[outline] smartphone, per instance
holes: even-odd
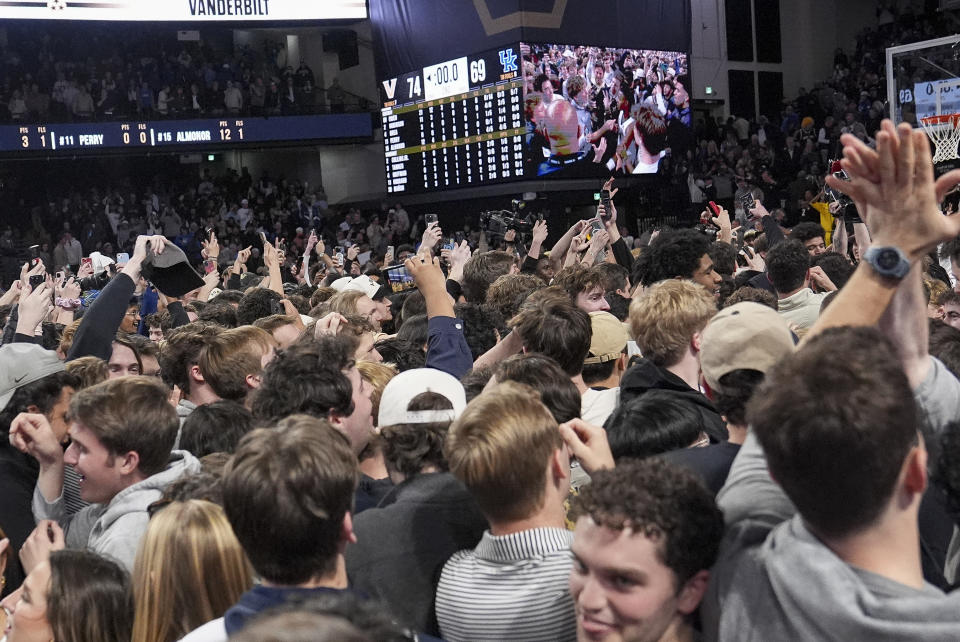
[[[267,244],[267,240],[266,236],[264,232],[260,232],[259,236],[263,244]]]
[[[461,244],[463,242],[464,238],[464,234],[462,231],[458,231],[456,232],[455,233],[455,241],[457,245]]]
[[[399,264],[386,267],[381,272],[384,282],[390,286],[392,292],[396,293],[416,288],[416,285],[412,276],[403,264]]]
[[[610,206],[610,190],[603,189],[600,193],[600,201],[604,208],[604,213],[601,218],[604,222],[609,221],[611,215]]]
[[[428,226],[432,223],[438,223],[438,215],[434,213],[426,214],[424,215],[425,222]]]
[[[713,201],[709,201],[709,206],[710,210],[715,214],[713,215],[719,215],[721,208]]]
[[[335,261],[339,267],[343,268],[345,257],[342,248],[338,247],[334,257]]]
[[[444,239],[443,249],[450,250],[455,249],[455,243],[453,238],[449,237]]]
[[[603,222],[598,218],[594,218],[590,220],[590,228],[587,233],[586,237],[588,241],[591,240],[595,232],[605,229]]]
[[[211,259],[207,259],[204,263],[204,269],[206,274],[216,271],[218,267],[216,261]]]
[[[92,258],[88,257],[81,259],[81,265],[84,266],[90,266],[92,269]]]
[[[124,265],[129,262],[129,253],[118,253],[116,257],[116,261],[117,265]]]
[[[752,192],[748,192],[740,196],[740,204],[743,210],[748,211],[755,206],[755,199]]]
[[[35,290],[38,286],[42,285],[45,281],[45,275],[31,275],[29,278],[29,284],[31,288],[31,291]]]
[[[395,252],[395,246],[391,245],[387,247],[386,254],[388,256],[394,256]]]
[[[39,245],[31,245],[29,248],[31,260],[30,263],[31,267],[35,266],[39,261],[38,255],[39,253]]]

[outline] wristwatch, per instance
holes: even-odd
[[[902,279],[909,273],[911,265],[907,257],[899,248],[892,246],[871,246],[863,255],[863,259],[872,267],[877,274],[883,277],[898,280]]]

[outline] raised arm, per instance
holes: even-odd
[[[472,363],[472,354],[463,333],[463,322],[456,318],[453,301],[446,289],[446,279],[440,267],[440,260],[437,256],[431,259],[420,254],[406,260],[404,265],[413,276],[418,288],[423,295],[426,303],[428,322],[428,334],[426,366],[446,372],[459,379],[470,370]]]
[[[146,251],[148,244],[155,254],[161,254],[165,247],[166,238],[162,236],[139,236],[136,241],[133,255],[118,275],[111,280],[86,312],[77,330],[74,341],[67,356],[68,361],[85,356],[95,356],[108,361],[112,352],[112,341],[121,324],[129,302],[133,295],[141,274],[143,262],[146,258]]]
[[[873,151],[853,136],[843,135],[844,151],[842,165],[852,179],[848,182],[827,176],[830,187],[851,195],[870,227],[873,245],[879,247],[896,247],[913,266],[938,243],[956,237],[960,231],[960,216],[944,216],[937,205],[946,192],[960,181],[960,170],[953,170],[935,181],[928,140],[921,130],[913,130],[905,123],[894,129],[892,122],[885,120],[877,137],[877,150]],[[905,279],[898,280],[882,277],[866,261],[862,261],[850,280],[820,317],[806,337],[812,336],[829,327],[849,325],[874,325],[881,319]]]

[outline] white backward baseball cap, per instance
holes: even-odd
[[[463,411],[467,404],[464,389],[460,382],[450,374],[431,368],[421,368],[408,370],[397,375],[388,382],[381,396],[377,423],[381,427],[400,424],[416,424],[454,421]],[[454,408],[446,410],[430,410],[414,411],[408,410],[411,401],[419,395],[428,392],[439,394],[449,400]]]

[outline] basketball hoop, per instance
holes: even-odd
[[[960,145],[960,113],[951,113],[931,116],[920,118],[920,122],[925,132],[935,145],[935,152],[933,158],[934,164],[960,158],[958,151],[958,145]]]

